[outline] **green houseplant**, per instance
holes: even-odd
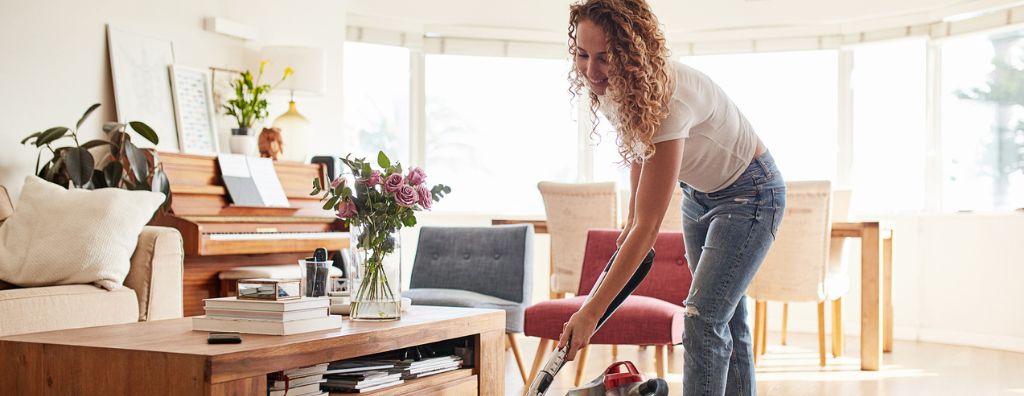
[[[279,81],[273,85],[261,82],[265,67],[269,62],[265,60],[261,63],[255,78],[249,70],[239,73],[239,77],[230,83],[236,97],[228,100],[224,107],[226,114],[235,118],[238,128],[232,130],[232,135],[250,135],[249,130],[254,124],[263,120],[268,116],[266,95],[275,87],[287,79],[294,72],[290,67],[286,68],[283,75]]]
[[[145,150],[138,147],[132,142],[128,130],[155,144],[159,144],[159,137],[153,129],[142,121],[131,121],[127,123],[108,122],[102,127],[109,139],[96,139],[80,143],[78,131],[84,122],[101,105],[97,103],[88,108],[73,128],[58,126],[30,134],[20,142],[25,145],[33,145],[39,150],[34,171],[38,177],[62,186],[89,189],[112,187],[133,190],[147,190],[165,193],[165,208],[170,198],[169,184],[160,164],[155,150]],[[98,162],[90,149],[96,149],[106,145],[109,151]],[[44,151],[52,153],[52,158],[40,166]],[[62,146],[57,144],[66,142],[73,144]],[[97,163],[102,165],[97,169]]]

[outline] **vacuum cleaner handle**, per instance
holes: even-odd
[[[594,331],[594,335],[622,303],[639,285],[650,271],[656,253],[652,248],[645,257],[634,273],[612,301],[598,322]],[[569,349],[568,343],[565,347],[557,349],[549,358],[542,370],[538,372],[526,396],[537,396],[544,395],[552,382],[554,377],[565,363],[565,359]],[[591,294],[585,299],[584,304],[590,301],[594,291],[602,284],[618,252],[616,251],[609,260],[596,282]],[[570,335],[569,344],[572,339]]]

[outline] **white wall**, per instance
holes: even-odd
[[[254,68],[258,62],[257,49],[268,44],[290,44],[325,47],[328,62],[327,93],[324,97],[304,100],[300,110],[313,121],[316,141],[323,152],[341,152],[342,98],[342,50],[346,29],[345,18],[346,2],[341,0],[311,0],[300,2],[221,0],[141,1],[123,0],[93,1],[58,0],[24,1],[0,0],[0,86],[5,92],[0,97],[0,180],[17,197],[25,176],[31,173],[36,160],[36,149],[19,144],[20,140],[32,132],[59,125],[72,126],[89,105],[98,102],[103,105],[82,128],[84,139],[99,137],[102,122],[116,119],[106,43],[105,24],[111,23],[124,29],[174,41],[176,63],[201,68],[213,66],[236,69]],[[203,17],[218,16],[258,28],[258,39],[248,42],[206,31],[203,27]],[[283,113],[287,106],[287,97],[271,97],[270,118]],[[227,117],[219,120],[222,149],[227,150],[227,136],[232,125]]]

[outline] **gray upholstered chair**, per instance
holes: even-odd
[[[506,312],[507,349],[512,349],[522,377],[526,380],[526,372],[519,349],[513,334],[523,332],[523,313],[530,304],[534,229],[531,224],[481,227],[425,227],[421,228],[411,276],[410,289],[402,293],[403,297],[409,297],[414,305],[425,305],[501,309]]]

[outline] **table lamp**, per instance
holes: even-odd
[[[269,61],[265,75],[275,77],[283,75],[285,67],[291,67],[294,73],[274,89],[274,93],[288,93],[290,98],[288,111],[273,120],[272,127],[280,128],[283,143],[282,156],[284,160],[306,162],[310,135],[310,121],[298,111],[295,100],[296,96],[303,97],[319,96],[325,93],[325,79],[326,63],[323,49],[297,46],[268,46],[261,49],[261,59]]]

